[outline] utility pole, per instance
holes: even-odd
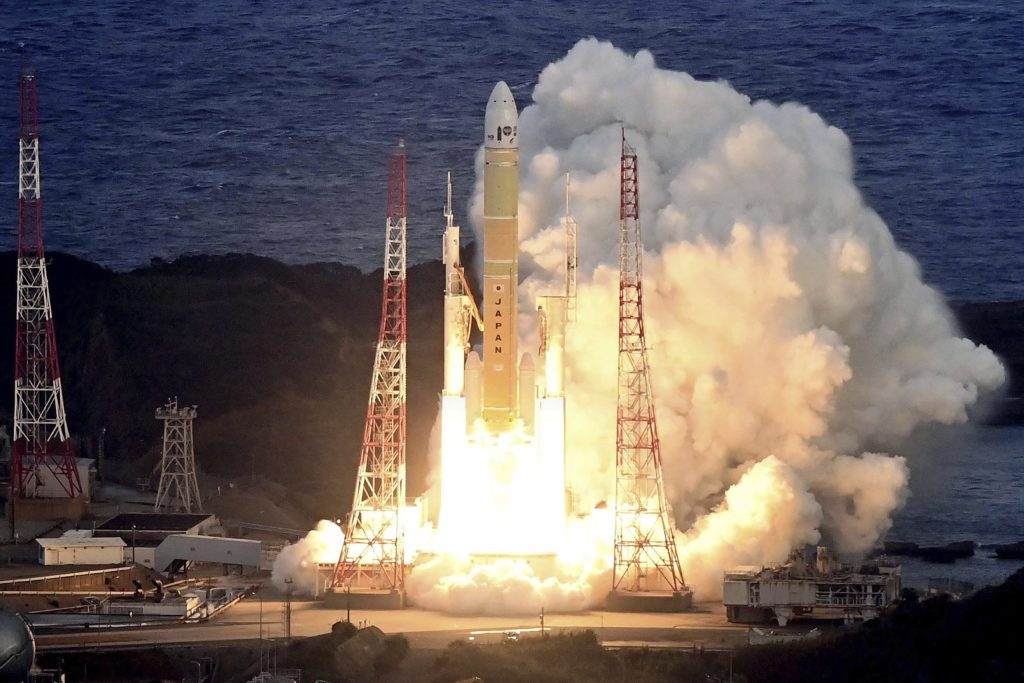
[[[291,612],[292,590],[293,579],[290,577],[285,578],[286,590],[285,618],[286,624],[286,642],[290,644],[292,635],[291,626]]]

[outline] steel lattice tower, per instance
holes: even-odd
[[[17,280],[17,303],[12,492],[15,499],[38,496],[39,471],[48,468],[68,499],[80,496],[82,489],[69,435],[61,383],[42,231],[39,153],[39,124],[37,79],[34,73],[25,73],[20,80],[19,181],[19,230]]]
[[[197,414],[196,406],[179,407],[176,398],[156,410],[155,418],[164,422],[161,474],[154,510],[159,511],[202,512],[202,503],[196,476],[193,433],[193,421]]]
[[[330,584],[335,591],[368,588],[404,593],[404,533],[401,522],[401,512],[406,498],[406,353],[407,329],[406,238],[406,154],[403,142],[389,160],[385,256],[382,313],[358,472],[351,511],[349,515],[345,541]]]
[[[613,591],[636,592],[648,590],[686,590],[666,503],[662,474],[660,447],[650,384],[650,375],[645,338],[642,298],[642,246],[639,217],[637,155],[627,142],[623,131],[621,160],[619,333],[617,407],[615,529]]]

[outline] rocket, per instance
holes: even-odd
[[[492,90],[484,114],[484,162],[481,289],[478,301],[468,286],[459,256],[460,230],[453,218],[450,175],[443,247],[445,270],[445,376],[441,402],[441,465],[438,537],[442,544],[473,554],[496,555],[553,555],[563,542],[559,530],[564,524],[568,502],[565,486],[565,408],[563,356],[567,299],[565,294],[536,298],[540,344],[536,357],[518,349],[518,251],[519,136],[517,107],[507,83],[499,81]],[[473,321],[481,332],[479,347],[469,344]]]
[[[518,112],[511,92],[505,81],[499,81],[492,90],[485,112],[484,159],[484,215],[482,293],[483,302],[482,417],[489,431],[500,432],[510,428],[518,413],[517,347],[518,257],[519,244],[518,233]]]

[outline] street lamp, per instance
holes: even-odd
[[[132,535],[131,534],[132,554],[132,564],[135,565],[136,563],[136,525],[134,522],[131,527]]]

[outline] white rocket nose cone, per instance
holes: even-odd
[[[510,89],[504,81],[499,81],[493,89],[488,102],[485,114],[485,148],[512,149],[518,148],[518,114],[515,102]]]

